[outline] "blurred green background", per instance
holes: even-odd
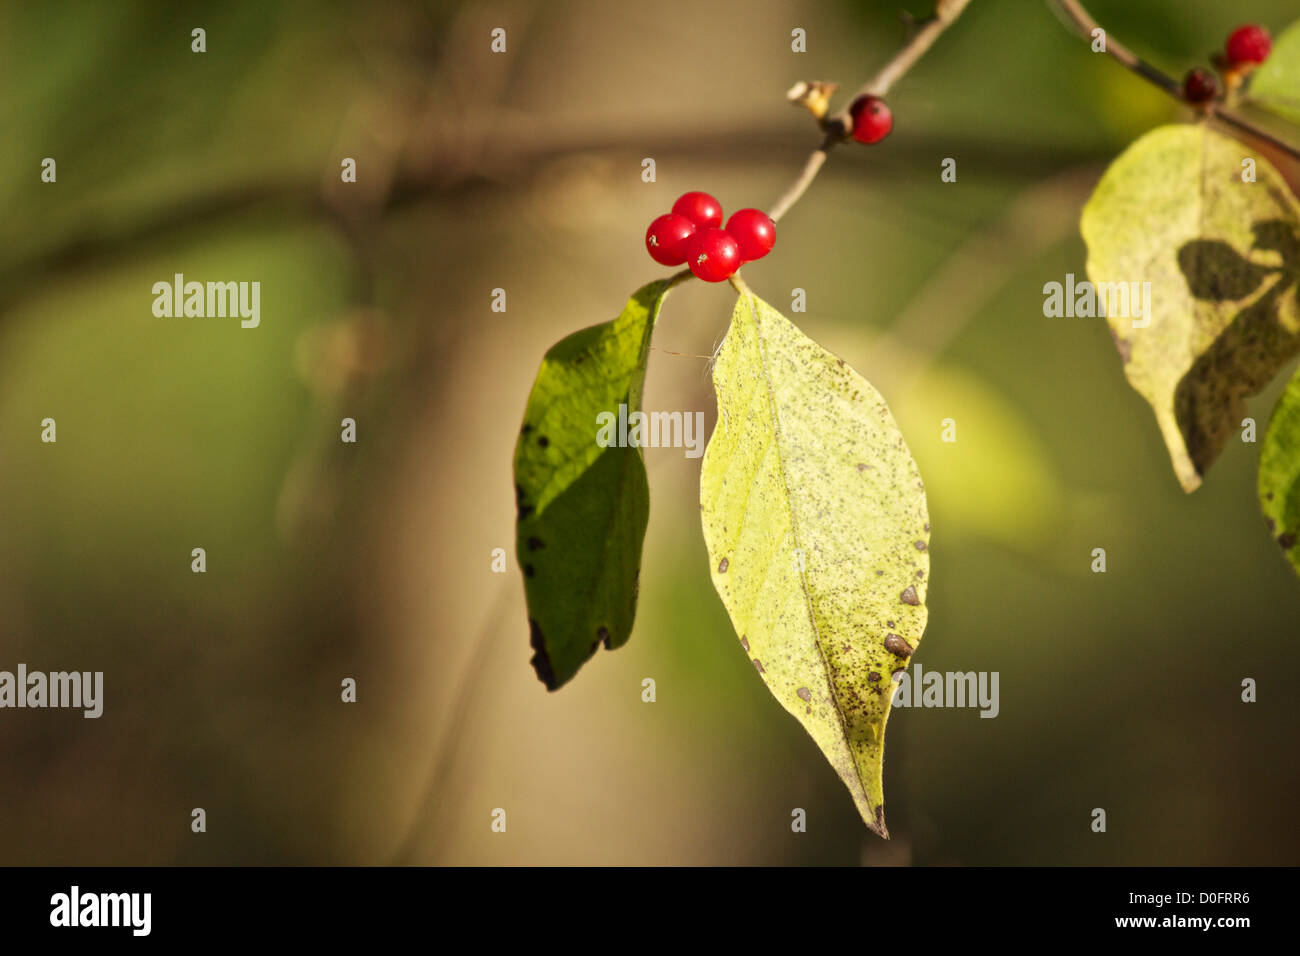
[[[0,4],[0,203],[7,240],[0,249],[0,668],[104,670],[105,713],[0,710],[0,863],[1295,864],[1300,841],[1295,822],[1299,585],[1265,530],[1254,495],[1257,446],[1233,444],[1194,496],[1179,491],[1151,412],[1129,386],[1101,321],[1042,317],[1042,284],[1085,271],[1078,212],[1103,168],[1131,139],[1181,111],[1066,31],[1042,2],[978,0],[890,95],[896,131],[881,147],[837,150],[807,197],[781,222],[776,252],[744,273],[755,291],[788,312],[792,288],[807,290],[803,330],[871,378],[891,403],[927,482],[933,530],[929,630],[916,658],[925,669],[1000,671],[1001,715],[982,721],[975,710],[898,710],[890,723],[885,779],[892,842],[870,836],[829,765],[754,674],[710,585],[697,512],[698,463],[669,448],[646,451],[653,500],[636,629],[626,649],[598,655],[569,687],[550,695],[532,675],[519,572],[491,573],[491,549],[514,544],[511,456],[523,405],[544,349],[571,330],[613,317],[631,290],[661,273],[642,249],[644,226],[686,189],[711,190],[727,209],[771,205],[818,139],[809,117],[783,100],[795,80],[826,79],[853,90],[901,44],[900,6],[924,15],[926,2],[532,3]],[[1294,0],[1093,0],[1092,13],[1140,54],[1179,76],[1247,17],[1281,30],[1295,13]],[[715,413],[705,360],[727,327],[731,290],[691,282],[670,296],[655,337],[645,407]],[[261,328],[221,320],[154,318],[151,285],[174,274],[262,283]],[[1239,703],[1241,678],[1259,680],[1259,703]],[[342,416],[358,421],[357,445],[338,442]],[[942,158],[958,159],[958,183],[939,183]],[[358,183],[339,183],[341,158],[357,159]],[[491,54],[488,33],[505,26],[509,52]],[[207,548],[208,573],[190,573],[191,548]],[[790,833],[791,808],[808,810],[808,833]],[[1089,573],[1094,547],[1107,548],[1108,574]],[[358,703],[339,702],[342,678],[358,680]],[[958,443],[940,442],[942,418],[958,419]],[[191,808],[207,810],[208,833],[190,833]],[[44,417],[58,420],[58,444],[40,443]],[[1250,405],[1263,426],[1276,385]],[[1090,832],[1092,808],[1108,810],[1108,833]],[[39,181],[43,157],[57,159],[58,183]],[[808,53],[790,52],[792,28],[807,30]],[[192,28],[207,30],[207,53],[190,53]],[[658,702],[641,703],[642,678],[656,678]],[[489,829],[495,807],[508,810],[507,834]],[[489,310],[495,287],[508,290],[508,312]],[[657,183],[640,181],[645,156],[657,159]]]

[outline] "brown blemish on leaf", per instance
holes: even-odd
[[[809,702],[811,698],[811,694],[809,689],[805,687],[799,687],[796,692],[799,697],[806,702]]]
[[[882,676],[877,672],[871,671],[868,675],[868,680],[871,682],[879,682]]]
[[[764,668],[759,659],[755,658],[754,657],[753,662],[757,670],[760,674],[765,672]]]
[[[718,568],[719,573],[724,573],[728,570],[729,564],[728,558],[724,557],[720,562]]]
[[[914,541],[915,548],[919,551],[923,551],[927,550],[927,545],[925,541],[921,540]]]
[[[524,423],[521,429],[521,434],[525,435],[529,434],[532,430],[533,426],[527,423]]]
[[[746,636],[742,636],[740,640],[741,640],[742,648],[748,653],[750,646]]]
[[[526,576],[530,578],[535,577],[535,571],[534,567],[530,564],[526,564],[523,569]]]
[[[866,470],[868,466],[864,463],[858,463],[856,466],[857,471],[860,473]]]
[[[1296,544],[1297,536],[1293,533],[1284,533],[1276,539],[1283,550],[1289,550]]]
[[[537,440],[538,446],[544,449],[549,446],[549,439],[545,436],[540,436]]]
[[[530,551],[534,551],[544,549],[545,545],[540,538],[534,536],[529,538],[527,542],[527,546]]]
[[[540,626],[535,619],[529,618],[530,632],[530,645],[535,653],[529,661],[538,677],[550,691],[556,689],[555,675],[545,647],[545,639]]]
[[[900,599],[903,603],[914,606],[919,606],[920,602],[915,587],[910,585],[900,594]]]
[[[1129,341],[1120,337],[1111,327],[1111,335],[1117,350],[1122,360],[1122,364],[1127,365],[1131,359],[1131,345]]]
[[[913,653],[913,649],[910,644],[899,635],[891,633],[887,635],[883,642],[886,649],[895,655],[904,658],[910,657]]]
[[[597,630],[597,635],[599,642],[603,642],[606,649],[610,649],[610,635],[608,629],[602,625]]]

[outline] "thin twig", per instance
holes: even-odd
[[[1107,32],[1104,51],[1123,66],[1180,101],[1186,103],[1180,82],[1144,61]],[[1276,137],[1222,103],[1213,103],[1205,107],[1206,113],[1223,123],[1260,140],[1300,161],[1300,148]],[[1055,7],[1084,35],[1090,37],[1095,30],[1103,29],[1078,0],[1051,0]]]
[[[800,174],[774,204],[768,215],[774,223],[787,213],[806,191],[818,174],[833,147],[847,138],[851,130],[849,105],[861,95],[884,96],[892,87],[924,54],[944,31],[961,13],[972,0],[936,0],[934,15],[922,22],[899,52],[852,97],[847,100],[844,108],[836,115],[825,120],[823,124],[826,134],[822,143],[808,158]]]

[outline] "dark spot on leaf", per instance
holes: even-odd
[[[858,463],[856,466],[857,471],[861,473],[866,470],[867,466],[865,463]]]
[[[607,650],[610,649],[610,635],[608,629],[603,625],[597,629],[597,636],[600,642],[602,642]]]
[[[527,542],[527,546],[530,551],[534,551],[542,549],[545,547],[543,542],[538,537],[530,537]]]
[[[1277,538],[1278,542],[1283,550],[1289,550],[1296,544],[1297,536],[1293,533],[1284,533]]]
[[[548,690],[555,690],[557,685],[554,672],[545,648],[545,639],[539,624],[536,620],[530,618],[530,645],[535,652],[530,662],[539,679],[547,686]]]
[[[874,573],[878,576],[883,576],[884,573],[883,570],[878,570]]]
[[[549,446],[549,439],[545,436],[539,436],[537,442],[538,446],[544,449]]]
[[[799,687],[796,692],[799,697],[806,702],[810,701],[811,695],[809,689],[805,687]]]
[[[756,668],[759,673],[765,673],[764,669],[759,659],[755,658],[754,657],[753,662]]]
[[[923,570],[917,570],[915,576],[915,577],[919,579],[923,578],[924,574]]]
[[[530,564],[526,564],[524,567],[525,576],[530,578],[534,577],[535,573],[534,567]]]
[[[900,600],[907,605],[919,606],[920,602],[914,586],[909,585],[900,595]]]
[[[529,434],[532,430],[533,426],[527,423],[524,423],[521,429],[521,434],[525,435]]]
[[[871,682],[879,682],[882,676],[877,672],[873,671],[868,673],[868,680]]]
[[[518,511],[518,520],[522,521],[532,514],[534,510],[532,506],[524,505],[520,505]]]
[[[1270,517],[1265,516],[1265,520],[1268,530],[1272,533],[1275,529],[1275,524],[1274,520]]]
[[[885,648],[896,656],[906,658],[912,655],[913,649],[908,642],[898,635],[892,633],[887,635],[884,641]]]
[[[728,570],[729,562],[728,558],[724,557],[720,562],[718,568],[719,573],[724,573]]]
[[[845,365],[845,361],[842,359],[837,359],[838,366],[842,367]]]
[[[743,636],[742,635],[741,640],[742,648],[747,652],[749,651],[750,647],[747,637]]]
[[[927,522],[924,526],[924,530],[928,533],[930,530],[930,526]]]
[[[895,627],[895,622],[891,621],[887,621],[887,627],[891,628]]]
[[[925,541],[921,540],[914,541],[915,548],[920,551],[924,551],[927,549],[927,545]]]
[[[1121,358],[1122,364],[1127,365],[1131,359],[1131,345],[1129,341],[1120,337],[1112,327],[1111,335],[1117,350]]]

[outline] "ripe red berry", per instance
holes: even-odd
[[[761,211],[753,208],[739,210],[728,219],[725,231],[735,239],[739,247],[742,260],[748,262],[763,258],[772,248],[775,241],[775,226],[771,219]]]
[[[707,282],[720,282],[734,274],[742,262],[740,248],[736,239],[724,230],[717,228],[705,228],[697,230],[687,241],[688,265],[695,276]]]
[[[687,257],[686,241],[696,232],[696,226],[684,216],[674,213],[669,213],[658,217],[651,223],[647,231],[645,241],[648,252],[655,261],[665,266],[675,266],[683,264]]]
[[[1215,99],[1219,93],[1218,83],[1214,75],[1207,70],[1200,68],[1194,68],[1186,74],[1183,84],[1183,97],[1189,104],[1203,104]]]
[[[850,107],[850,115],[852,119],[852,135],[855,140],[868,145],[877,143],[885,138],[892,130],[892,113],[882,99],[876,96],[864,95],[855,100]]]
[[[672,206],[672,212],[685,217],[699,228],[719,228],[722,221],[722,208],[716,199],[707,193],[694,191],[683,194]]]
[[[1239,27],[1228,38],[1226,50],[1229,61],[1234,64],[1251,63],[1263,63],[1267,58],[1271,49],[1271,37],[1266,29],[1258,25],[1252,24]]]

